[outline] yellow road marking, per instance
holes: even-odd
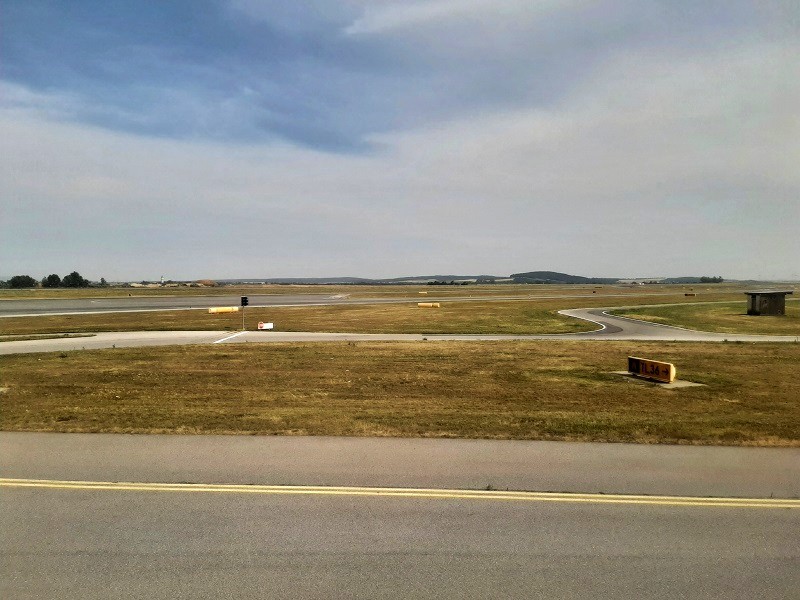
[[[394,497],[413,498],[552,502],[672,506],[724,507],[737,508],[775,508],[800,509],[800,499],[773,499],[628,495],[505,491],[362,487],[291,486],[223,484],[151,483],[78,481],[19,479],[0,478],[0,487],[57,489],[156,492],[232,493],[249,494]]]

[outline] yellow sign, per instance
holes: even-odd
[[[628,371],[633,374],[638,376],[663,382],[670,383],[674,381],[676,374],[676,370],[674,364],[635,357],[628,357]]]
[[[237,312],[239,311],[239,307],[212,307],[208,309],[209,314],[228,313]]]
[[[440,308],[440,303],[436,302],[424,302],[422,303],[418,303],[417,306],[423,308]]]

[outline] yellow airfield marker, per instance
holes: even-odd
[[[713,507],[722,508],[800,509],[800,499],[781,499],[662,496],[603,494],[532,492],[510,491],[367,487],[287,486],[223,484],[151,483],[14,479],[0,478],[0,487],[96,491],[208,493],[283,495],[353,496],[368,497],[476,500],[490,500],[528,502],[548,502],[631,505]]]

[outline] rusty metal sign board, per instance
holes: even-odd
[[[674,380],[676,375],[676,370],[674,364],[635,357],[628,357],[628,371],[637,376],[671,384]]]

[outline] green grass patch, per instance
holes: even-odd
[[[800,344],[725,344],[556,341],[552,342],[256,344],[118,349],[0,357],[0,386],[8,389],[0,397],[0,428],[9,431],[27,431],[439,437],[783,446],[800,446]],[[625,368],[627,355],[642,355],[675,363],[680,378],[708,384],[704,387],[668,390],[649,383],[636,383],[610,373]]]
[[[698,330],[725,333],[789,335],[800,335],[800,301],[792,299],[786,301],[786,314],[782,316],[747,316],[747,300],[733,302],[693,304],[673,306],[649,306],[611,311],[614,314],[622,315],[642,320]]]

